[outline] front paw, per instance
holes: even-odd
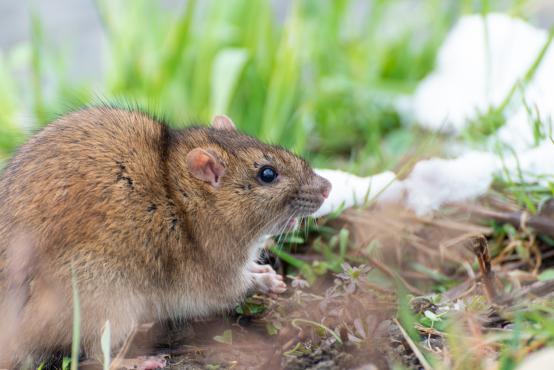
[[[261,265],[254,263],[248,267],[248,271],[253,281],[255,290],[263,293],[270,294],[279,294],[285,292],[287,288],[282,276],[276,273],[271,266],[267,265]]]

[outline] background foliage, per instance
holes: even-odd
[[[525,1],[490,1],[392,0],[358,1],[344,0],[328,1],[306,0],[289,2],[284,15],[279,15],[269,1],[232,0],[224,1],[187,1],[180,12],[148,0],[126,1],[97,0],[96,5],[108,42],[106,74],[93,81],[69,79],[66,72],[71,63],[60,49],[53,48],[39,18],[33,15],[31,43],[0,54],[0,154],[5,157],[35,128],[39,127],[70,107],[106,100],[111,101],[124,99],[161,114],[178,125],[194,121],[207,122],[214,113],[226,112],[247,132],[270,142],[277,142],[314,157],[316,164],[324,165],[341,160],[343,168],[361,172],[374,171],[393,166],[414,144],[414,132],[401,124],[410,119],[402,113],[398,98],[412,92],[417,82],[432,69],[437,50],[449,28],[461,14],[496,9],[519,12]],[[19,71],[26,71],[28,78],[17,78]]]

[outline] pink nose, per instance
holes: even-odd
[[[326,199],[329,197],[332,186],[330,182],[326,179],[320,176],[315,175],[315,184],[323,198]]]

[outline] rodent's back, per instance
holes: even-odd
[[[131,271],[133,261],[141,262],[141,247],[126,248],[125,240],[147,240],[154,237],[163,237],[163,230],[156,230],[164,223],[148,222],[157,217],[169,217],[164,179],[163,157],[168,128],[141,113],[108,108],[92,108],[69,114],[52,123],[20,148],[6,168],[0,181],[0,199],[4,213],[0,219],[0,238],[3,250],[9,241],[23,234],[30,240],[38,254],[49,254],[49,261],[58,261],[65,266],[69,263],[84,264],[94,261],[97,256],[110,260],[109,273],[120,274],[118,261]],[[154,251],[148,250],[143,254],[142,259],[151,259]],[[129,233],[137,233],[136,238],[131,238]],[[121,243],[120,248],[114,249],[117,243]]]

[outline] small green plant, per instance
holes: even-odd
[[[235,312],[239,315],[252,316],[256,316],[261,314],[265,312],[267,308],[266,307],[263,300],[260,300],[255,297],[247,297],[243,303],[235,308]]]
[[[220,335],[214,337],[213,339],[217,342],[224,344],[229,344],[230,346],[233,342],[233,334],[232,330],[228,329],[229,330],[226,330]]]

